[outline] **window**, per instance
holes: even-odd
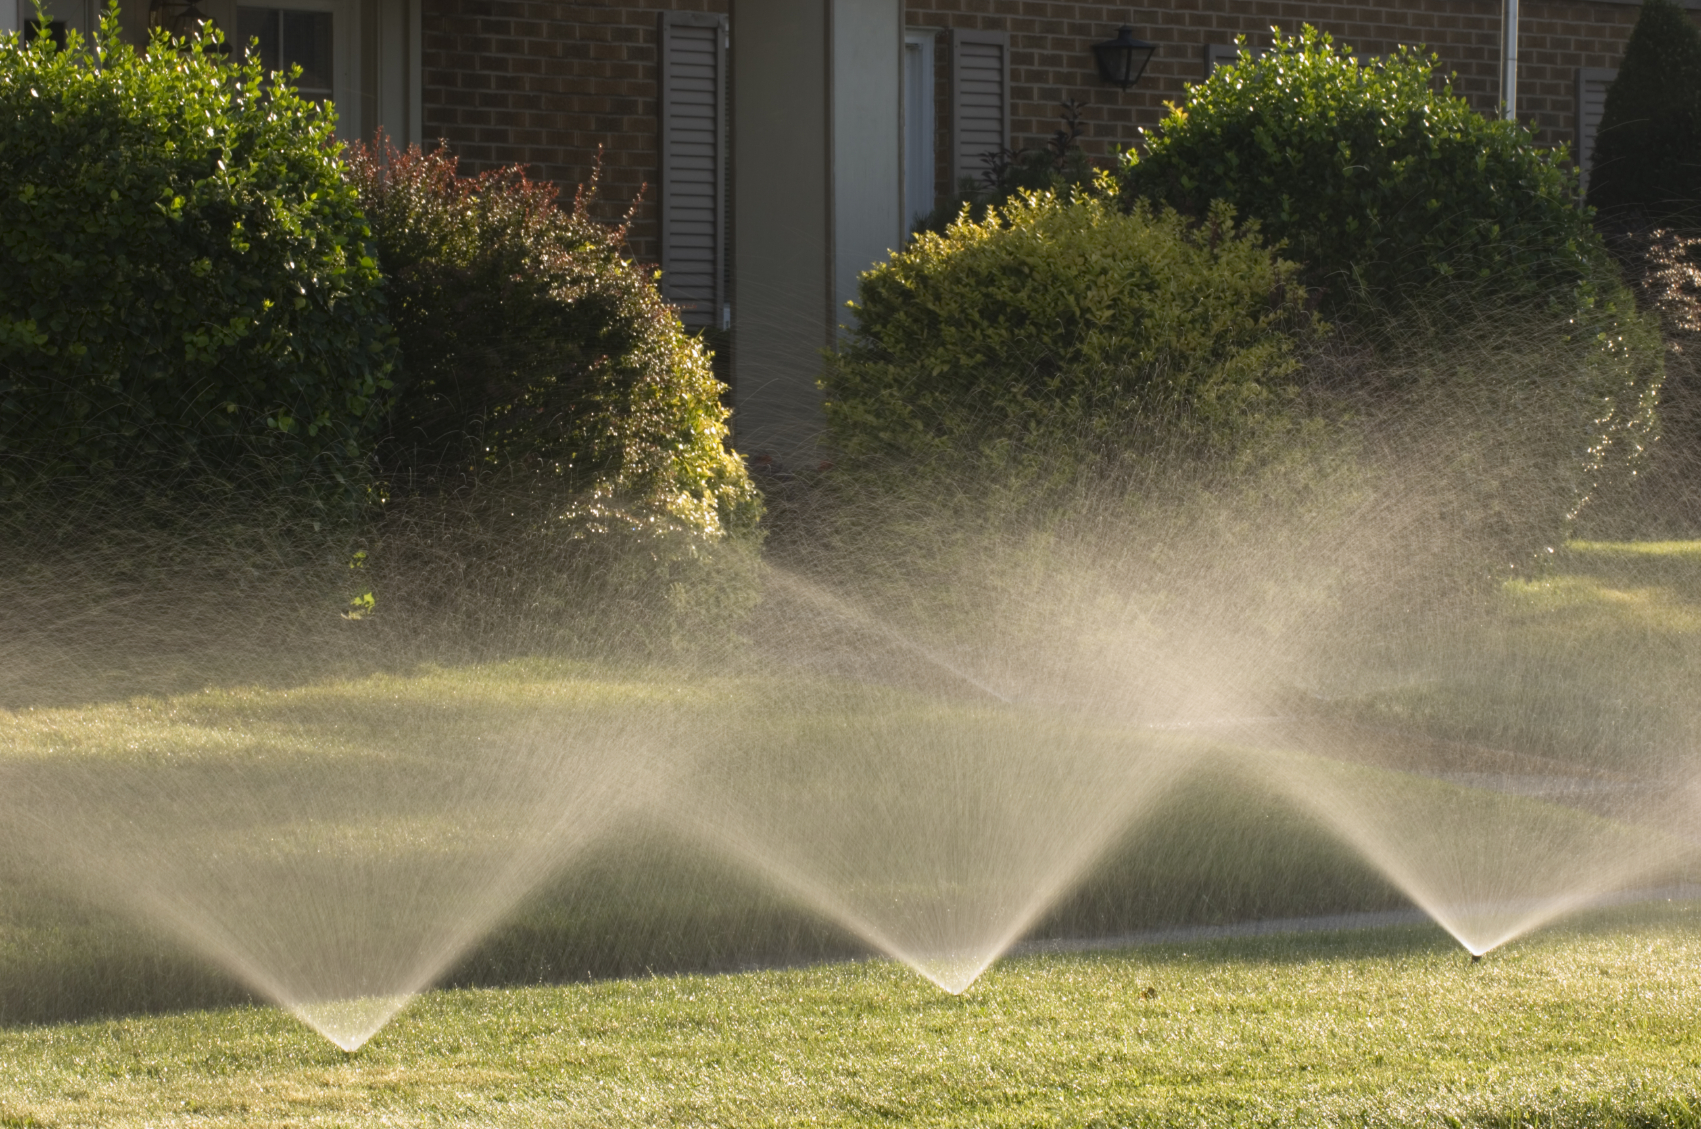
[[[237,6],[235,46],[246,54],[253,45],[266,72],[283,71],[295,65],[302,69],[295,85],[303,98],[322,104],[332,104],[338,112],[337,136],[346,141],[362,136],[363,128],[358,81],[358,30],[354,16],[355,6],[339,0],[292,0],[275,6]]]
[[[980,182],[990,155],[1009,149],[1009,88],[1008,37],[1005,33],[959,30],[952,32],[952,173],[954,186],[965,179]]]
[[[1204,76],[1207,81],[1217,67],[1232,64],[1239,59],[1240,48],[1234,44],[1206,44],[1203,50]]]
[[[934,68],[935,32],[922,30],[906,30],[904,38],[903,85],[903,214],[906,231],[933,210],[935,200],[935,127]]]
[[[682,321],[690,327],[727,327],[730,321],[725,299],[726,157],[725,127],[728,26],[724,16],[700,13],[663,12],[659,18],[660,239],[663,294],[680,309]]]
[[[245,46],[256,41],[259,59],[266,72],[286,70],[294,65],[302,68],[296,87],[304,98],[323,103],[333,99],[333,17],[331,12],[272,8],[238,7],[238,41]]]
[[[44,0],[42,8],[46,18],[46,34],[63,47],[69,31],[77,31],[86,41],[97,24],[99,12],[104,5],[95,3],[91,0]],[[39,35],[34,0],[0,0],[0,31],[14,31],[25,30]]]
[[[1579,68],[1576,73],[1575,90],[1575,154],[1581,174],[1580,190],[1586,198],[1594,143],[1602,120],[1607,90],[1617,76],[1617,70],[1609,68]]]

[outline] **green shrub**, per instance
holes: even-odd
[[[1576,200],[1563,151],[1539,149],[1525,127],[1481,116],[1445,85],[1434,88],[1431,59],[1408,49],[1363,66],[1327,35],[1308,27],[1297,37],[1280,37],[1262,57],[1220,69],[1165,119],[1144,157],[1130,156],[1123,170],[1123,192],[1195,213],[1224,201],[1298,257],[1366,361],[1326,372],[1335,389],[1411,443],[1397,458],[1423,464],[1422,445],[1446,445],[1454,478],[1430,486],[1459,529],[1500,532],[1468,539],[1495,560],[1523,558],[1563,537],[1563,523],[1608,482],[1631,472],[1656,431],[1654,409],[1663,372],[1660,346]],[[1488,465],[1539,467],[1533,474],[1484,474]]]
[[[1445,86],[1433,88],[1432,59],[1408,48],[1363,67],[1327,35],[1307,26],[1298,37],[1279,37],[1262,57],[1219,68],[1162,121],[1144,156],[1129,153],[1122,174],[1125,193],[1200,215],[1215,201],[1225,201],[1303,263],[1310,283],[1327,286],[1332,304],[1361,296],[1388,307],[1443,298],[1461,306],[1492,296],[1559,294],[1565,303],[1600,277],[1603,258],[1575,201],[1575,181],[1560,152],[1541,149],[1522,125],[1485,118]]]
[[[1529,568],[1563,543],[1577,516],[1619,496],[1643,472],[1656,431],[1656,405],[1664,374],[1657,328],[1631,310],[1612,334],[1580,342],[1566,340],[1577,329],[1571,318],[1534,305],[1497,307],[1476,318],[1437,316],[1413,307],[1403,317],[1339,327],[1328,348],[1311,357],[1311,375],[1351,419],[1369,455],[1358,488],[1378,516],[1361,535],[1370,539],[1365,556],[1400,560],[1409,591],[1470,585]]]
[[[625,257],[624,229],[599,225],[587,213],[594,187],[579,194],[571,210],[557,206],[555,186],[528,181],[518,168],[462,177],[450,155],[354,149],[348,162],[391,288],[391,312],[402,342],[402,363],[383,457],[393,490],[407,491],[494,480],[573,505],[591,523],[665,523],[702,535],[753,529],[759,502],[739,459],[725,448],[727,415],[702,342],[688,334],[649,278]]]
[[[925,233],[862,278],[855,328],[829,362],[823,382],[831,466],[817,490],[809,537],[784,546],[786,562],[908,631],[940,632],[927,646],[1001,649],[1018,638],[1031,673],[1071,669],[1108,622],[1123,623],[1129,604],[1186,591],[1223,542],[1235,505],[1215,505],[1213,493],[1259,495],[1258,507],[1312,473],[1303,456],[1329,441],[1301,387],[1303,346],[1317,331],[1293,267],[1219,208],[1202,225],[1143,205],[1125,213],[1102,178],[1099,191],[1064,201],[1049,193],[1019,196],[978,222],[964,216],[942,233]]]
[[[210,43],[154,39],[144,54],[122,41],[114,7],[86,49],[74,38],[65,51],[44,36],[24,45],[15,34],[0,43],[0,225],[8,269],[0,277],[0,488],[50,478],[110,473],[126,478],[259,472],[267,484],[308,481],[358,496],[391,375],[393,347],[376,264],[363,247],[367,234],[355,194],[339,175],[330,114],[264,78],[256,61],[232,68]]]
[[[1292,332],[1311,323],[1291,265],[1277,258],[1253,231],[1241,231],[1221,207],[1197,228],[1175,213],[1139,206],[1125,214],[1105,192],[1065,202],[1048,193],[1020,196],[978,222],[964,217],[941,234],[928,232],[863,276],[853,332],[826,372],[828,439],[841,459],[951,464],[971,456],[1037,458],[1060,470],[1120,460],[1157,447],[1224,451],[1285,410],[1286,380],[1295,368]]]
[[[1691,229],[1701,224],[1701,33],[1690,14],[1671,0],[1645,0],[1616,79],[1610,87],[1592,159],[1588,202],[1606,216],[1639,215],[1645,221],[1680,224]]]
[[[354,147],[348,168],[371,224],[402,349],[394,408],[380,453],[387,500],[370,563],[377,621],[476,650],[675,649],[722,641],[752,600],[760,499],[738,456],[726,448],[726,410],[702,340],[688,334],[649,276],[628,258],[623,229],[590,218],[595,181],[563,209],[553,185],[529,181],[517,167],[467,178],[447,153]]]

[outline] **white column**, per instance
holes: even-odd
[[[362,0],[360,7],[360,95],[358,133],[369,140],[382,128],[389,142],[400,149],[421,140],[420,41],[420,0]]]
[[[732,245],[734,442],[742,455],[769,458],[787,469],[810,465],[820,456],[822,350],[833,344],[860,274],[901,240],[902,146],[901,71],[903,36],[901,0],[736,0],[731,18],[734,228]]]

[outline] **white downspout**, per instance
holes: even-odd
[[[1518,53],[1517,48],[1519,23],[1518,0],[1504,0],[1501,81],[1501,116],[1509,121],[1516,118]]]

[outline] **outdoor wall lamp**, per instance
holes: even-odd
[[[1156,50],[1156,45],[1134,38],[1130,27],[1125,25],[1120,28],[1115,39],[1093,45],[1092,50],[1096,59],[1100,77],[1105,83],[1117,85],[1125,91],[1138,82]]]

